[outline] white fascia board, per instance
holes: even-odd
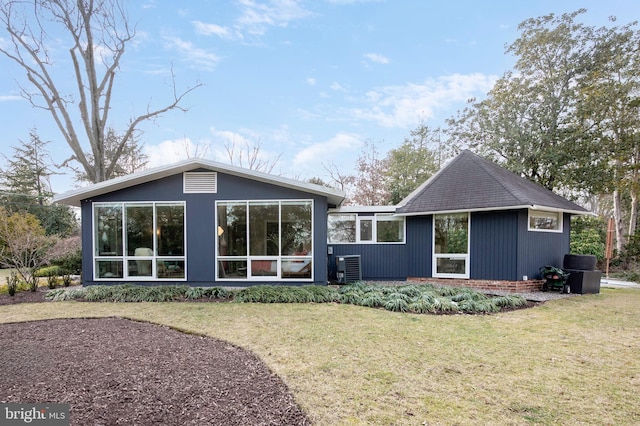
[[[158,167],[102,182],[54,196],[52,202],[75,206],[80,206],[80,202],[84,199],[123,189],[198,168],[204,168],[210,170],[246,178],[319,195],[326,196],[330,204],[340,205],[345,200],[345,195],[342,191],[313,184],[293,180],[222,163],[200,159],[188,159],[179,162]]]
[[[519,205],[515,206],[491,207],[484,208],[470,209],[445,210],[420,212],[398,213],[395,215],[400,216],[418,216],[440,214],[449,214],[469,212],[498,211],[512,210],[529,209],[549,211],[567,213],[575,215],[595,215],[594,213],[587,211],[570,210],[534,205]]]
[[[329,213],[395,213],[397,206],[390,206],[384,205],[386,206],[344,206],[337,208],[333,209],[329,209]]]

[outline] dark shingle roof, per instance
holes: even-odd
[[[579,214],[589,211],[541,186],[509,171],[492,162],[477,155],[468,150],[464,150],[447,165],[399,204],[397,214],[423,214],[446,211],[501,210],[511,208],[533,207],[539,209],[559,210]]]

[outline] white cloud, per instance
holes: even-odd
[[[190,158],[201,157],[203,152],[208,148],[199,143],[193,143],[190,139],[185,137],[180,139],[166,140],[157,145],[153,145],[145,144],[143,149],[149,160],[149,168],[170,164]]]
[[[493,87],[497,77],[477,73],[465,75],[455,74],[427,80],[419,84],[412,83],[401,86],[386,86],[371,91],[366,94],[366,102],[371,105],[364,108],[354,109],[350,111],[354,118],[373,121],[384,127],[408,127],[432,116],[436,110],[445,109],[457,103],[464,102],[472,97],[485,94]]]
[[[182,54],[186,61],[190,63],[192,68],[202,69],[209,71],[213,70],[220,59],[218,56],[201,48],[195,47],[191,42],[183,40],[178,37],[164,37],[167,43],[167,47],[177,50]]]
[[[348,90],[340,84],[336,82],[332,82],[332,83],[330,86],[331,90],[335,91],[342,92],[346,93]]]
[[[381,64],[389,64],[390,60],[386,57],[380,54],[374,53],[367,53],[363,56],[372,62],[378,63]]]
[[[311,77],[310,77],[306,79],[307,83],[312,86],[316,85],[317,82],[315,78]]]
[[[206,23],[199,21],[191,21],[197,33],[204,35],[216,35],[222,38],[226,38],[228,39],[233,38],[232,32],[229,28],[220,26],[215,24]]]
[[[238,26],[250,34],[259,36],[264,34],[269,27],[286,27],[290,22],[308,17],[312,14],[303,8],[297,0],[272,0],[267,3],[260,4],[253,0],[239,0],[243,12],[237,21]]]
[[[10,101],[14,101],[23,100],[23,99],[21,96],[17,95],[0,95],[0,102]]]
[[[362,139],[359,135],[350,133],[338,133],[333,137],[326,141],[313,144],[302,149],[295,154],[294,161],[296,167],[300,168],[306,166],[316,166],[324,162],[327,163],[341,158],[345,152],[351,152],[359,150],[362,144]]]

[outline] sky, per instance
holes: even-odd
[[[214,161],[229,162],[224,144],[258,146],[266,161],[278,161],[271,173],[302,180],[317,177],[329,182],[328,165],[333,164],[345,172],[352,172],[364,141],[375,142],[382,158],[391,149],[398,147],[421,122],[435,129],[464,108],[470,98],[483,99],[495,81],[514,66],[515,58],[505,53],[505,46],[518,38],[518,24],[527,19],[552,13],[559,15],[586,8],[579,21],[589,25],[609,25],[608,17],[617,16],[617,24],[625,24],[640,18],[640,4],[634,0],[445,1],[409,0],[263,0],[195,1],[145,0],[128,2],[129,20],[136,25],[136,35],[124,54],[116,81],[109,125],[123,131],[131,117],[172,102],[171,70],[180,91],[202,82],[202,86],[189,93],[181,103],[188,111],[171,111],[141,126],[143,146],[151,168],[198,155]],[[4,56],[0,56],[0,154],[11,157],[20,140],[27,140],[32,127],[46,142],[54,162],[61,163],[72,154],[47,111],[34,108],[20,96],[18,84],[26,85],[22,70]],[[61,88],[73,83],[67,46],[51,46],[55,77],[62,79]],[[53,192],[61,193],[76,187],[71,173],[62,168],[52,179]],[[0,31],[0,43],[6,43],[6,35]]]

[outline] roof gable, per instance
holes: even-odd
[[[339,206],[343,201],[346,195],[341,191],[330,188],[273,175],[230,165],[202,159],[188,159],[176,163],[139,172],[95,184],[58,195],[53,198],[53,202],[79,207],[82,200],[153,181],[181,173],[204,169],[210,171],[219,172],[252,180],[301,191],[317,195],[326,196],[329,204]]]
[[[497,210],[502,209],[530,207],[540,209],[558,210],[579,214],[588,213],[587,210],[541,186],[503,168],[498,165],[475,154],[468,150],[465,150],[401,202],[396,213],[407,215],[451,211]]]

